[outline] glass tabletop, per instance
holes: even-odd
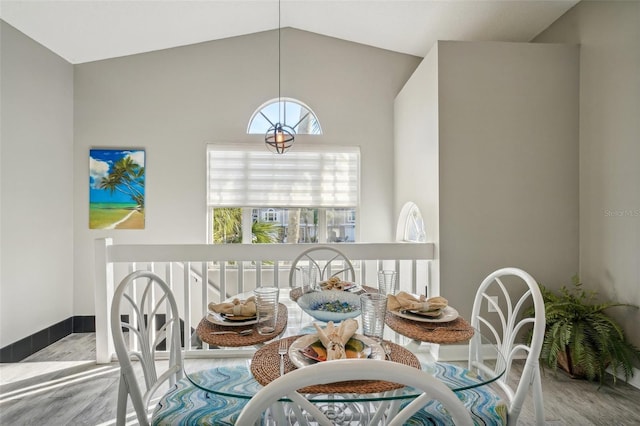
[[[208,358],[185,358],[184,363],[185,374],[194,385],[206,391],[226,397],[249,399],[271,380],[279,377],[279,357],[277,349],[279,339],[288,339],[289,347],[300,342],[306,343],[315,339],[310,336],[316,333],[313,323],[317,321],[307,314],[282,291],[279,301],[287,307],[287,326],[280,335],[263,344],[253,346],[256,361],[246,356],[246,351],[222,350]],[[374,347],[371,354],[383,351],[382,359],[418,366],[446,384],[455,392],[488,385],[502,376],[505,370],[505,364],[495,345],[475,330],[472,334],[480,343],[484,360],[495,360],[495,370],[478,373],[468,368],[469,349],[467,340],[450,345],[439,345],[428,342],[431,329],[435,336],[441,336],[446,323],[437,324],[438,330],[429,322],[418,322],[406,333],[411,337],[401,334],[406,330],[394,323],[394,329],[386,325],[384,338],[390,351]],[[320,402],[334,401],[338,392],[342,399],[350,399],[362,402],[387,400],[412,399],[421,393],[413,388],[396,386],[396,389],[363,388],[358,386],[350,387],[348,382],[342,382],[335,392],[322,388],[314,392],[313,400]],[[307,364],[297,359],[292,361],[287,353],[285,374],[295,368],[304,368]],[[416,334],[416,327],[422,327],[424,332]],[[440,355],[437,361],[434,356],[437,347]],[[252,367],[261,374],[255,375]]]

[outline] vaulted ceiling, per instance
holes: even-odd
[[[290,27],[390,50],[424,57],[436,40],[514,41],[528,42],[578,2],[578,0],[302,0],[245,0],[71,0],[0,0],[0,18],[65,59],[75,64],[157,50],[263,31],[284,27]]]

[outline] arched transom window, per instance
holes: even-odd
[[[307,134],[318,135],[322,134],[322,129],[315,113],[304,103],[295,99],[289,98],[276,98],[262,104],[253,114],[250,119],[247,131],[248,134],[264,134],[277,123],[288,126],[294,130],[296,134]]]
[[[424,222],[420,211],[417,205],[412,202],[406,202],[401,211],[397,225],[396,238],[397,241],[417,242],[422,243],[426,242],[426,234]]]

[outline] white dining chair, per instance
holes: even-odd
[[[150,271],[135,271],[124,278],[115,290],[111,307],[111,328],[120,369],[116,422],[118,426],[125,425],[127,421],[127,403],[130,398],[139,424],[144,426],[151,424],[158,425],[227,424],[234,424],[237,416],[247,401],[222,397],[208,393],[194,386],[183,374],[179,311],[171,290],[160,277]],[[160,371],[159,365],[165,366],[166,362],[156,363],[155,354],[164,344],[168,353],[168,365]],[[238,376],[237,372],[218,371],[226,377]],[[159,396],[159,402],[151,414],[152,399]],[[216,371],[225,368],[220,366]],[[238,377],[239,382],[245,379]]]
[[[355,282],[356,274],[352,262],[339,250],[332,247],[324,246],[317,246],[306,250],[299,254],[292,262],[289,277],[290,288],[301,286],[296,277],[305,267],[314,269],[319,281],[327,280],[332,277],[336,276],[347,282]]]
[[[353,380],[382,380],[402,384],[416,388],[423,393],[398,410],[388,410],[393,414],[393,418],[384,419],[384,424],[392,426],[402,425],[418,410],[428,402],[435,399],[441,402],[457,426],[469,426],[473,424],[469,413],[459,399],[446,385],[427,373],[407,365],[381,360],[346,359],[315,364],[289,372],[270,383],[253,396],[238,417],[238,425],[251,425],[260,419],[265,420],[267,410],[277,418],[285,413],[279,400],[284,397],[291,401],[291,406],[287,413],[294,418],[285,421],[294,420],[299,424],[307,424],[308,420],[318,425],[331,426],[335,423],[329,418],[333,411],[325,412],[307,396],[296,391],[307,386]]]
[[[545,316],[544,303],[537,282],[526,272],[517,268],[503,268],[492,273],[483,280],[476,293],[471,316],[471,324],[477,331],[470,341],[468,369],[449,363],[435,363],[422,366],[438,379],[452,383],[463,389],[468,383],[468,388],[456,393],[472,416],[475,424],[516,425],[526,396],[531,388],[537,425],[544,425],[543,399],[538,358],[540,354],[545,326]],[[429,404],[415,414],[411,420],[414,424],[447,424],[450,420],[436,402]],[[492,336],[500,356],[485,359],[482,341],[483,336]],[[505,373],[494,382],[502,392],[489,385],[474,388],[475,376],[495,377],[503,369]],[[513,359],[525,354],[524,372],[518,376],[512,372]],[[532,338],[529,344],[525,343],[527,328],[532,325]],[[534,317],[522,316],[529,307],[534,307]]]
[[[537,282],[529,273],[517,268],[510,267],[497,270],[484,279],[477,290],[471,314],[471,325],[485,335],[493,337],[502,356],[498,361],[484,359],[480,336],[477,332],[470,342],[469,370],[474,370],[481,374],[491,374],[497,370],[505,368],[505,373],[496,382],[506,396],[507,404],[507,425],[516,425],[525,399],[531,389],[536,421],[536,425],[544,425],[544,413],[539,361],[545,330],[545,311],[544,302]],[[521,356],[525,357],[524,367],[518,378],[512,370],[513,361]],[[532,317],[522,315],[530,306],[535,309]],[[526,342],[525,336],[528,331],[532,332],[530,343]]]

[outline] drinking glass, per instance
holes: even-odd
[[[365,293],[360,297],[361,305],[362,328],[364,335],[381,341],[383,338],[387,305],[387,297],[385,294],[375,293]]]
[[[266,335],[274,333],[276,329],[278,310],[279,288],[275,287],[259,287],[254,290],[257,318],[257,330],[259,334]]]
[[[303,291],[307,292],[308,291],[320,290],[318,280],[318,269],[311,265],[309,266],[303,266],[299,267],[300,272],[302,277]]]
[[[395,293],[397,274],[394,270],[383,270],[378,272],[378,289],[379,293],[386,295]]]

